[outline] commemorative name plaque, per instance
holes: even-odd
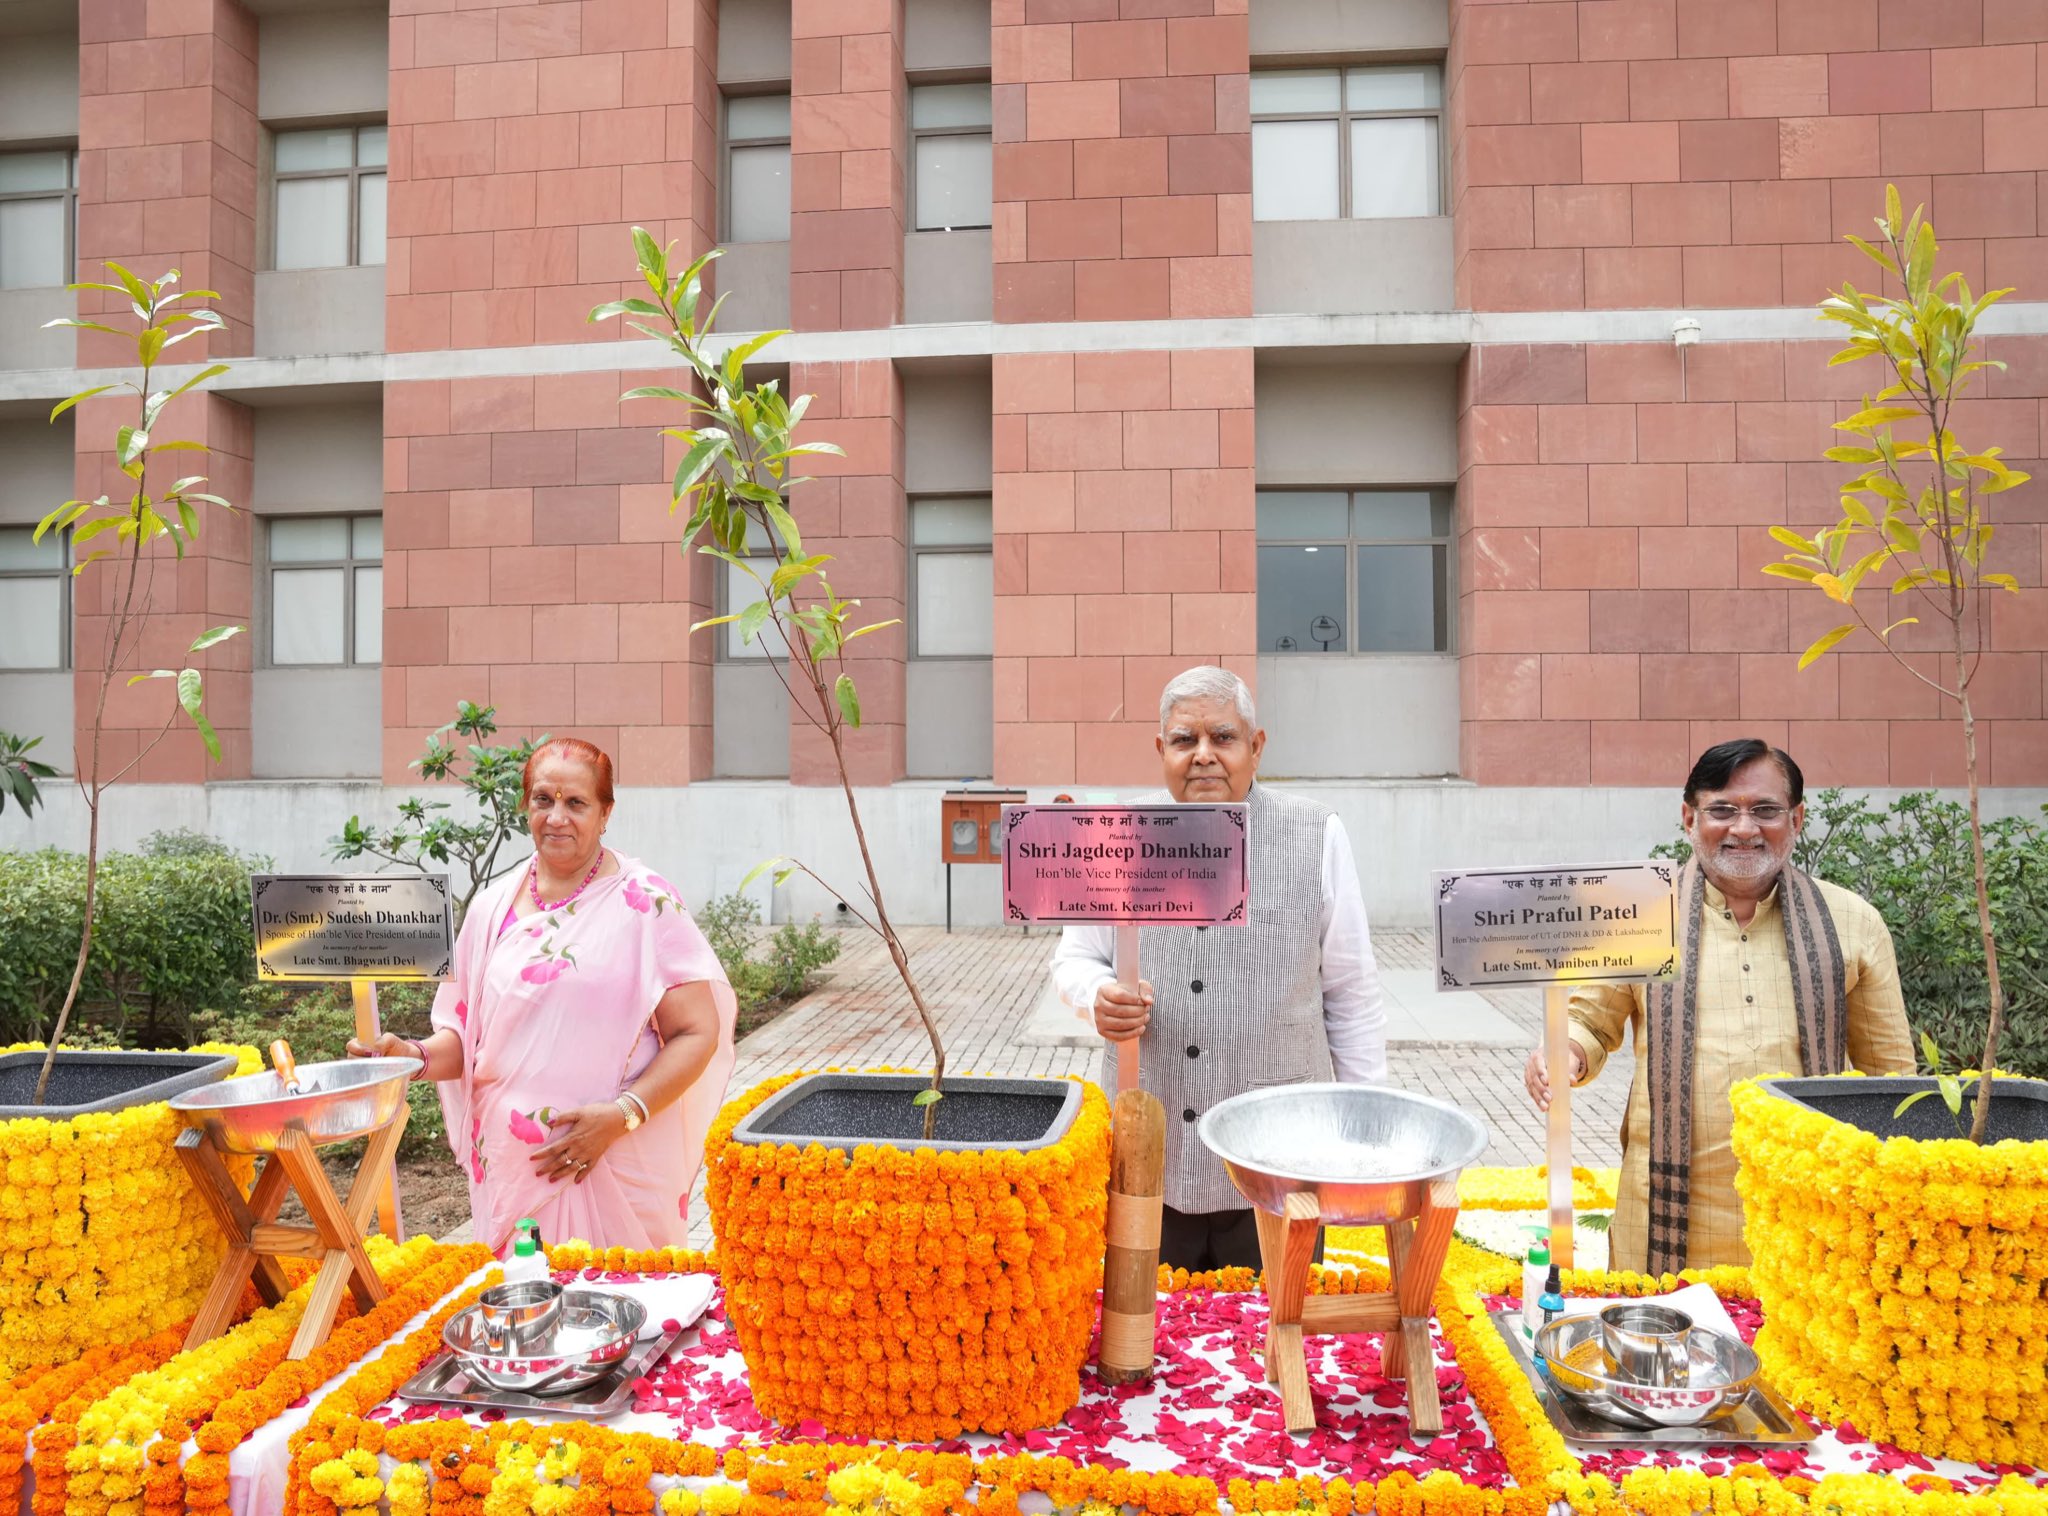
[[[1246,805],[1236,803],[1109,806],[1015,805],[1004,806],[1003,874],[1005,918],[1013,922],[1207,926],[1243,924],[1247,897]]]
[[[1551,1259],[1562,1269],[1573,1262],[1573,1223],[1569,995],[1573,985],[1642,983],[1672,978],[1677,967],[1676,862],[1645,861],[1535,869],[1475,869],[1434,874],[1432,894],[1440,990],[1533,985],[1545,986],[1543,1066],[1549,1092],[1546,1121]]]
[[[1652,861],[1542,869],[1482,869],[1434,874],[1433,896],[1440,989],[1520,985],[1627,983],[1668,977],[1676,970],[1676,863]]]
[[[452,969],[451,906],[446,875],[254,875],[250,877],[259,978],[276,981],[428,981],[446,978]]]

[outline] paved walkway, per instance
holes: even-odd
[[[1519,1165],[1543,1162],[1544,1124],[1522,1090],[1521,1065],[1541,1035],[1542,995],[1532,990],[1437,995],[1431,990],[1432,944],[1425,932],[1376,932],[1374,940],[1388,1002],[1390,1072],[1396,1085],[1458,1104],[1486,1120],[1493,1138],[1487,1164]],[[915,927],[902,932],[922,993],[938,1024],[952,1070],[961,1073],[1099,1076],[1102,1043],[1083,1032],[1061,1034],[1045,996],[1049,960],[1058,935],[1050,929],[963,928]],[[737,1092],[776,1072],[832,1066],[930,1066],[929,1045],[907,993],[878,938],[851,927],[842,936],[842,954],[819,989],[740,1044],[732,1088]],[[1620,1127],[1633,1061],[1625,1047],[1595,1084],[1575,1096],[1576,1159],[1583,1165],[1618,1164]],[[708,1246],[711,1234],[700,1185],[691,1207],[693,1245]]]

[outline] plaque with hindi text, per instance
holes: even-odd
[[[254,875],[251,880],[258,975],[266,981],[441,980],[452,970],[452,912],[446,875]]]
[[[1538,869],[1476,869],[1435,873],[1432,895],[1440,989],[1461,989],[1489,986],[1640,982],[1669,977],[1676,970],[1676,862],[1648,861]]]
[[[1231,804],[1015,805],[1004,807],[1003,870],[1005,919],[1018,922],[1218,926],[1244,923],[1248,884],[1247,805]]]

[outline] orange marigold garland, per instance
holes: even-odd
[[[725,1106],[706,1138],[706,1187],[719,1242],[727,1311],[747,1363],[751,1393],[763,1413],[787,1425],[814,1418],[836,1432],[929,1442],[972,1431],[1022,1430],[1052,1424],[1076,1402],[1100,1284],[1108,1170],[1109,1111],[1101,1090],[1087,1084],[1074,1126],[1056,1144],[1030,1151],[963,1152],[862,1145],[854,1151],[730,1140],[741,1118],[800,1074],[767,1079]]]

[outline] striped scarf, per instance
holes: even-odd
[[[1678,880],[1679,919],[1685,926],[1678,979],[1650,984],[1646,996],[1650,1134],[1649,1173],[1648,1274],[1676,1273],[1687,1265],[1698,976],[1705,879],[1696,858],[1684,865]],[[1804,1075],[1841,1073],[1846,1067],[1847,1019],[1844,958],[1838,936],[1819,887],[1812,878],[1788,863],[1778,879],[1779,910],[1789,958]]]

